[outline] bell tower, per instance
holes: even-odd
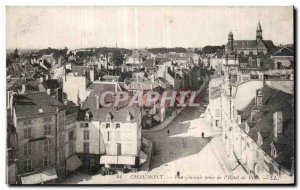
[[[229,53],[233,52],[234,48],[233,41],[234,40],[233,37],[233,33],[230,31],[228,35],[228,45],[227,43],[228,47],[228,51]]]
[[[256,39],[257,43],[261,40],[263,40],[262,33],[262,31],[260,22],[259,20],[256,32]]]

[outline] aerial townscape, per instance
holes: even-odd
[[[235,39],[235,31],[224,31],[224,41],[218,46],[207,45],[202,47],[146,48],[121,48],[117,43],[115,47],[98,47],[71,49],[66,48],[22,49],[17,47],[7,50],[6,60],[7,124],[7,180],[9,184],[65,184],[172,183],[211,183],[220,175],[220,183],[226,183],[246,177],[245,183],[259,183],[294,182],[295,129],[294,70],[294,44],[274,44],[272,40],[263,38],[263,23],[257,20],[257,27],[250,30],[254,34],[252,39]],[[144,103],[145,95],[149,92],[156,92],[160,97],[149,105]],[[129,101],[135,98],[135,93],[142,93],[142,104],[129,105]],[[130,97],[116,105],[117,94],[125,93]],[[193,97],[198,106],[191,106],[189,100]],[[163,94],[167,94],[169,102],[163,103]],[[181,91],[188,92],[186,97],[179,96]],[[113,93],[103,98],[107,92]],[[103,106],[102,101],[110,106]],[[174,95],[173,106],[171,97]]]

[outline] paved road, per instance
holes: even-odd
[[[209,125],[201,116],[205,110],[205,105],[203,101],[200,102],[200,107],[188,107],[183,110],[166,128],[159,131],[147,132],[142,135],[154,142],[155,150],[152,160],[150,173],[156,174],[160,174],[164,173],[171,177],[175,176],[175,175],[178,170],[182,176],[212,175],[223,174],[223,171],[218,162],[213,151],[210,143],[211,137],[213,134]],[[205,97],[205,91],[203,91],[200,96],[202,101]],[[200,137],[202,132],[208,137],[204,138]],[[169,129],[170,134],[166,133]]]

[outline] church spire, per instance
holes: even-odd
[[[261,40],[263,40],[262,34],[262,30],[261,25],[259,20],[257,27],[256,34],[256,39],[257,43]]]
[[[257,31],[262,31],[260,21],[258,22]]]

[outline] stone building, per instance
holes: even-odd
[[[17,156],[18,160],[17,164],[18,176],[17,183],[28,184],[47,183],[55,182],[65,177],[65,152],[64,145],[65,125],[66,109],[64,105],[55,99],[51,98],[46,92],[36,92],[34,93],[13,95],[12,110],[12,120],[18,135],[18,140]]]

